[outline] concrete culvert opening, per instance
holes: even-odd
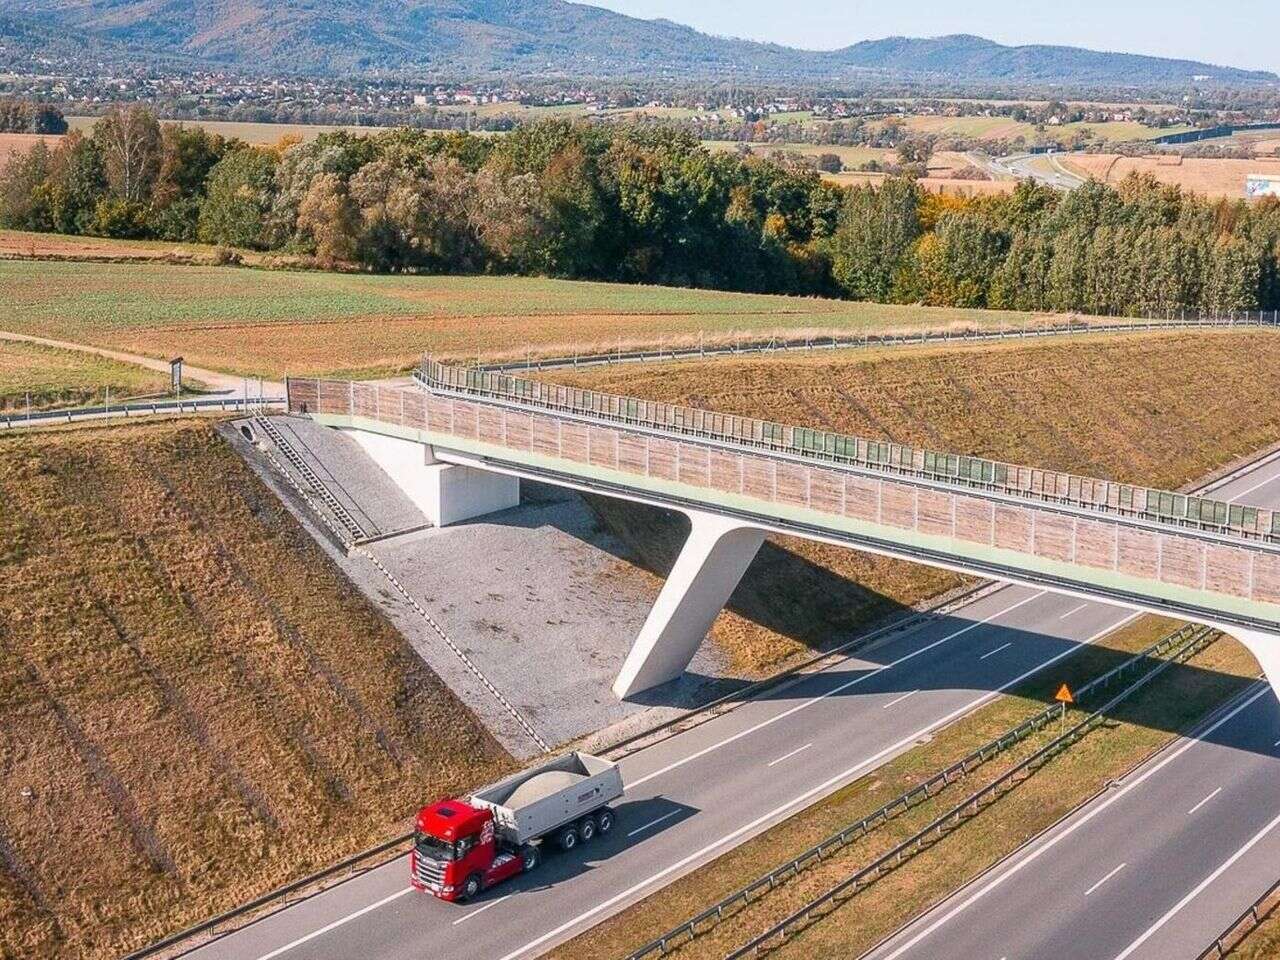
[[[255,435],[250,425],[246,424],[241,424],[239,428],[245,439],[251,443],[255,443]]]

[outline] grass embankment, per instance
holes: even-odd
[[[649,286],[550,280],[545,278],[389,276],[136,263],[0,261],[0,299],[7,307],[0,328],[162,357],[184,355],[189,364],[249,375],[368,374],[402,371],[416,363],[424,350],[458,357],[543,355],[642,344],[716,342],[741,335],[882,332],[921,329],[996,327],[1026,323],[1028,314],[890,305]]]
[[[29,399],[31,410],[104,402],[109,390],[112,401],[162,394],[170,387],[169,377],[161,373],[100,357],[28,343],[0,340],[0,413],[25,410]]]
[[[1280,908],[1276,908],[1266,920],[1253,931],[1232,951],[1227,955],[1233,960],[1271,960],[1280,955]]]
[[[403,826],[422,799],[464,788],[509,768],[511,760],[378,612],[355,590],[207,422],[184,422],[0,436],[0,768],[0,956],[110,958],[384,839]]]
[[[1280,333],[1257,332],[1166,334],[973,347],[854,352],[550,372],[545,376],[558,382],[964,453],[1174,489],[1280,439],[1280,408],[1273,402],[1280,385]],[[711,634],[746,672],[761,674],[785,658],[831,641],[901,605],[914,604],[962,584],[956,574],[803,541],[778,537],[755,561]],[[665,573],[681,541],[681,530],[659,513],[599,500],[597,508],[651,569]]]
[[[1105,728],[1096,730],[986,810],[810,928],[773,955],[785,957],[854,957],[1048,826],[1248,684],[1257,671],[1256,663],[1239,644],[1225,638],[1185,666],[1175,666],[1116,711]],[[1076,687],[1168,632],[1172,622],[1147,616],[939,733],[935,738],[675,883],[561,947],[551,957],[621,956],[889,801],[998,735],[1040,711],[1062,681]],[[720,958],[911,835],[1052,739],[1059,730],[1052,726],[822,863],[812,868],[678,951],[678,957]]]

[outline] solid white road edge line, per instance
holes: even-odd
[[[259,957],[258,960],[269,960],[310,941],[367,913],[379,908],[415,890],[410,886],[399,891],[310,933],[287,944]]]
[[[979,660],[984,660],[1012,646],[1012,642],[1008,642],[978,657]]]
[[[504,901],[515,894],[508,894],[493,900],[457,919],[451,922],[455,926]]]
[[[1189,734],[1184,744],[1176,749],[1157,764],[1120,789],[1065,828],[982,886],[972,894],[881,960],[895,960],[981,899],[1029,866],[1164,768],[1179,758],[1187,751],[1238,715],[1263,696],[1271,694],[1271,687],[1264,682],[1256,692],[1205,729]]]
[[[1100,887],[1127,866],[1127,863],[1121,863],[1085,891],[1084,896],[1088,897]]]
[[[1188,811],[1188,816],[1193,815],[1221,792],[1223,788],[1220,786],[1199,802]]]
[[[628,789],[633,789],[648,781],[667,773],[720,748],[752,734],[791,715],[838,694],[977,628],[1045,595],[1049,591],[1040,591],[984,619],[973,623],[884,665],[861,675],[824,693],[802,702],[730,737],[704,748],[633,781],[627,783]]]
[[[1235,494],[1229,502],[1236,503],[1242,498],[1266,485],[1274,482],[1279,478],[1275,475],[1274,475],[1258,483],[1253,485],[1237,494]]]
[[[675,816],[679,811],[672,811],[628,832],[626,837],[632,837],[649,829]]]
[[[765,766],[771,767],[795,756],[812,746],[812,742],[810,742],[770,762]]]
[[[1277,816],[1191,891],[1146,931],[1117,956],[1114,960],[1125,960],[1188,904],[1235,864],[1242,857],[1280,824],[1280,816]]]
[[[1013,679],[891,745],[769,812],[681,859],[504,956],[499,960],[514,960],[605,910],[625,900],[659,880],[705,857],[710,853],[743,835],[780,817],[789,810],[830,789],[847,782],[862,769],[902,749],[921,737],[976,709],[1040,671],[1142,615],[1134,612],[1072,648],[1061,652]]]

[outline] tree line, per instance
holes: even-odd
[[[628,127],[548,119],[497,137],[398,129],[367,136],[338,132],[261,148],[180,125],[162,124],[138,106],[112,111],[89,131],[11,158],[0,175],[0,226],[29,230],[206,243],[311,256],[321,263],[385,272],[498,272],[832,296],[900,303],[1119,314],[1192,308],[1215,311],[1280,308],[1280,202],[1211,201],[1137,176],[1115,187],[1093,182],[1067,195],[1025,182],[1008,195],[962,198],[930,194],[909,177],[888,178],[873,186],[841,187],[801,164],[709,151],[687,132],[651,125]]]
[[[22,99],[0,98],[0,133],[20,133],[57,135],[66,133],[68,125],[62,112],[54,105]]]

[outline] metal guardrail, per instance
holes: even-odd
[[[665,955],[717,926],[735,910],[750,904],[756,896],[770,892],[776,887],[926,800],[979,766],[998,756],[1065,715],[1066,704],[1055,703],[1036,715],[1020,723],[876,810],[838,831],[792,859],[760,876],[716,903],[627,955],[626,960],[644,960]],[[1163,657],[1172,651],[1201,641],[1216,632],[1204,627],[1187,625],[1161,639],[1079,688],[1076,697],[1083,700],[1127,677],[1148,660]]]
[[[861,334],[796,337],[777,336],[734,339],[728,342],[705,343],[705,334],[699,334],[700,342],[696,345],[633,349],[602,350],[549,357],[476,364],[476,368],[487,372],[508,373],[585,368],[618,364],[663,362],[680,360],[826,350],[869,349],[937,344],[959,344],[1111,333],[1136,333],[1163,330],[1196,329],[1225,329],[1280,326],[1280,311],[1250,311],[1224,316],[1169,314],[1131,320],[1096,322],[1068,319],[1064,322],[1033,323],[989,329],[970,327],[958,329],[927,330],[898,334]]]
[[[1212,533],[1280,544],[1280,512],[1202,497],[881,441],[554,384],[426,359],[414,379],[430,391],[561,413],[583,419],[624,425],[681,438],[699,438],[729,446],[763,450],[805,460],[827,462],[1039,502],[1065,505],[1099,513],[1139,518]]]
[[[1200,628],[1200,632],[1107,703],[984,787],[974,793],[880,856],[726,956],[724,960],[735,960],[756,954],[771,941],[784,941],[794,928],[818,917],[818,911],[827,906],[836,907],[841,902],[877,880],[980,812],[986,806],[1002,797],[1105,720],[1107,714],[1117,705],[1137,693],[1172,665],[1183,662],[1213,643],[1221,634],[1209,628]]]
[[[183,399],[37,411],[15,415],[11,413],[0,417],[0,429],[17,429],[59,423],[70,423],[81,420],[166,414],[183,414],[214,410],[219,411],[255,411],[263,408],[280,409],[285,407],[286,399],[282,397],[262,398],[258,397],[242,398],[218,397],[217,398]]]
[[[1211,945],[1198,955],[1197,960],[1221,960],[1229,955],[1280,906],[1280,881],[1277,881],[1217,937]]]

